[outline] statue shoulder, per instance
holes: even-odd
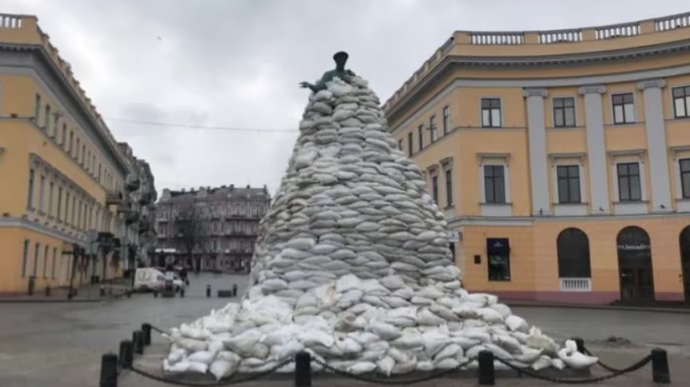
[[[356,76],[356,74],[351,70],[347,69],[346,72],[349,75]]]

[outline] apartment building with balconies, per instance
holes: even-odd
[[[426,174],[428,189],[448,219],[451,231],[458,231],[455,253],[468,290],[493,292],[508,298],[583,303],[690,301],[690,65],[690,13],[617,25],[555,31],[501,32],[456,31],[384,105],[390,129],[402,148]]]
[[[259,223],[268,210],[271,198],[266,186],[259,188],[249,186],[241,187],[232,185],[213,188],[204,186],[197,189],[176,191],[164,189],[156,208],[156,227],[158,238],[158,250],[168,254],[179,263],[186,263],[201,270],[218,270],[238,272],[245,272],[249,270],[256,240],[258,236]],[[165,257],[161,257],[161,266]]]
[[[46,286],[66,286],[75,275],[88,282],[89,277],[112,278],[122,274],[119,239],[124,235],[124,217],[121,209],[125,198],[126,180],[133,167],[74,75],[68,62],[63,59],[42,30],[34,16],[0,14],[0,293],[25,292],[31,279],[37,289]]]

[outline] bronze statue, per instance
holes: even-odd
[[[345,51],[341,51],[336,53],[333,57],[336,64],[336,69],[324,73],[320,80],[315,85],[307,82],[301,82],[299,87],[308,88],[315,93],[326,88],[326,83],[333,80],[336,76],[344,81],[349,82],[350,77],[357,75],[350,70],[344,69],[349,56]]]

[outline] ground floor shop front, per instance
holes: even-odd
[[[123,266],[121,262],[113,259],[113,255],[109,254],[106,260],[101,253],[96,256],[87,256],[85,244],[71,238],[68,240],[60,235],[34,227],[25,227],[20,224],[15,227],[0,226],[0,295],[27,294],[31,285],[35,292],[43,291],[47,286],[52,288],[72,286],[76,287],[91,282],[93,277],[105,280],[122,277]],[[75,244],[78,248],[75,254]]]
[[[551,302],[591,304],[607,304],[619,301],[631,303],[664,302],[690,302],[690,216],[663,216],[598,218],[481,220],[465,221],[458,229],[461,238],[455,247],[457,260],[463,273],[463,284],[469,290],[490,292],[508,299],[522,299]]]

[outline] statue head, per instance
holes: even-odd
[[[333,58],[336,63],[336,65],[337,69],[342,70],[343,70],[347,61],[349,56],[346,52],[342,51],[335,53],[333,57]]]

